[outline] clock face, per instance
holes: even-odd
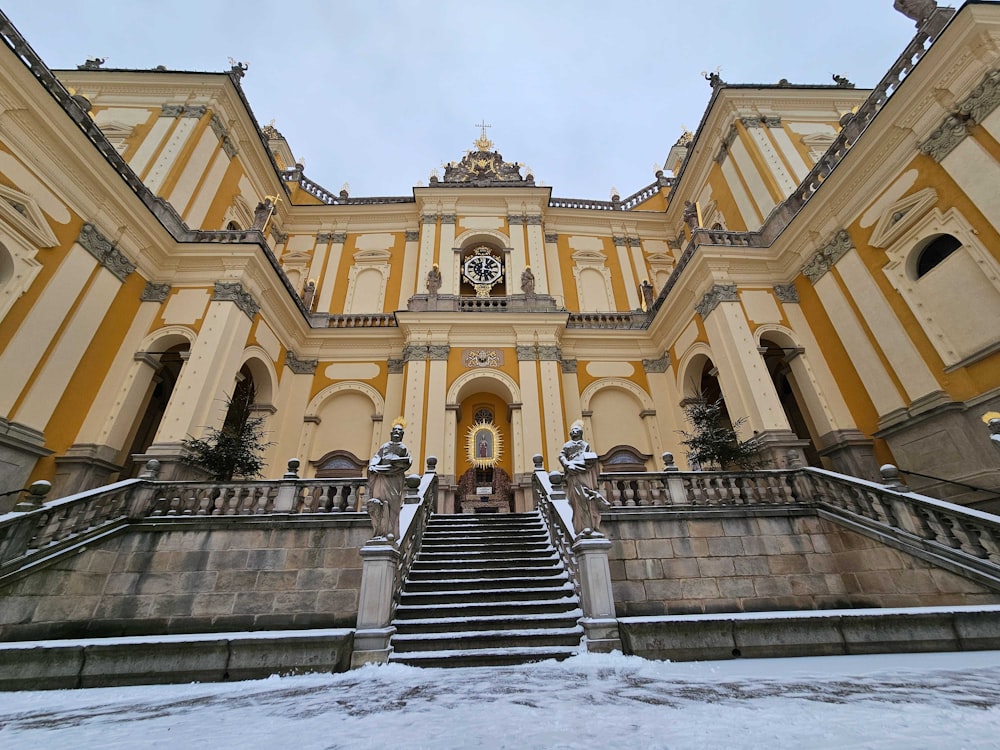
[[[463,265],[464,274],[472,284],[493,284],[500,279],[502,272],[502,268],[500,262],[492,256],[488,255],[475,255],[467,259]]]

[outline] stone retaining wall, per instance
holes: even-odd
[[[362,514],[344,514],[336,517],[316,518],[290,517],[172,518],[130,526],[116,535],[104,538],[0,588],[0,640],[305,628],[355,627],[361,576],[360,548],[371,534],[370,521]]]
[[[812,509],[746,509],[696,512],[658,511],[622,512],[607,515],[603,529],[613,543],[609,559],[618,616],[768,611],[865,607],[902,607],[1000,603],[1000,593],[818,516]]]

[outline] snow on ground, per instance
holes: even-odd
[[[443,670],[387,665],[335,675],[309,675],[233,683],[0,693],[0,747],[9,750],[29,749],[206,748],[217,750],[275,747],[279,750],[356,750],[479,748],[516,750],[627,747],[631,750],[741,748],[839,748],[991,748],[1000,743],[1000,652],[863,656],[683,663],[656,662],[618,655],[581,654],[566,661],[515,667]]]

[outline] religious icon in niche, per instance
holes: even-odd
[[[496,426],[492,422],[478,421],[467,432],[467,457],[470,463],[477,468],[483,469],[495,466],[498,462],[501,454],[502,444],[502,438]]]

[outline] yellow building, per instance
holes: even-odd
[[[1000,407],[1000,6],[968,1],[958,12],[921,3],[901,3],[918,24],[914,40],[878,85],[731,84],[711,75],[712,97],[696,132],[681,135],[651,185],[612,201],[561,199],[499,153],[483,131],[469,155],[447,166],[442,177],[398,197],[370,198],[330,193],[305,176],[278,130],[259,126],[241,89],[242,68],[222,73],[112,70],[93,60],[76,70],[51,72],[0,15],[0,438],[0,493],[49,478],[60,496],[136,474],[148,458],[159,459],[165,479],[185,473],[182,442],[224,422],[226,400],[241,388],[267,422],[266,477],[280,477],[288,457],[299,456],[304,476],[357,476],[400,414],[415,463],[434,456],[453,511],[486,482],[517,510],[528,508],[533,455],[552,468],[571,422],[579,418],[605,469],[657,469],[666,450],[683,466],[684,398],[720,392],[732,417],[747,416],[742,437],[758,436],[773,466],[786,466],[793,451],[809,463],[870,478],[889,460],[909,471],[987,488],[1000,486],[1000,454],[990,444],[984,419]],[[988,494],[914,475],[910,486],[971,504]]]

